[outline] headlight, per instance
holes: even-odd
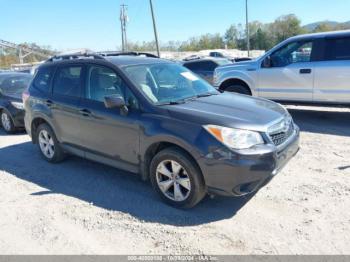
[[[13,106],[18,109],[24,109],[24,107],[23,103],[19,102],[11,102],[12,106]]]
[[[260,134],[257,132],[246,130],[237,129],[224,127],[213,125],[207,125],[203,127],[208,131],[208,132],[225,145],[233,149],[246,149],[250,148],[255,145],[264,144],[264,141]]]

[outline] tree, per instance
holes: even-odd
[[[329,24],[325,23],[320,23],[322,24],[317,25],[315,29],[314,28],[313,33],[324,32],[326,32],[331,31],[336,29]]]
[[[301,26],[301,21],[293,14],[288,14],[290,15],[286,15],[278,17],[270,26],[270,28],[271,32],[274,37],[274,42],[277,43],[281,42],[285,40],[290,37],[304,33],[305,33],[305,31]]]
[[[226,44],[228,48],[233,49],[237,48],[238,33],[238,29],[237,29],[236,25],[231,25],[226,31],[224,37],[225,44]]]

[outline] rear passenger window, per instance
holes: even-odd
[[[330,39],[326,40],[326,60],[350,60],[350,37],[346,38]]]
[[[199,62],[194,62],[186,64],[184,64],[184,66],[191,70],[196,71],[214,71],[217,66],[214,62],[210,61],[197,61]]]
[[[81,83],[82,66],[68,66],[66,67],[62,67],[58,68],[56,73],[55,76],[53,87],[53,93],[56,94],[73,97],[80,97]]]
[[[216,64],[212,61],[206,61],[205,63],[204,61],[202,65],[203,69],[203,70],[208,71],[214,71],[217,66],[217,64]]]
[[[185,67],[191,70],[200,70],[200,66],[197,61],[197,63],[193,62],[195,63],[188,63],[184,64]]]
[[[53,71],[53,67],[43,67],[45,68],[40,68],[37,73],[34,81],[33,84],[35,88],[40,90],[41,91],[45,92],[49,92],[49,89],[50,81]]]

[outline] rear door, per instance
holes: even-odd
[[[314,96],[314,101],[319,102],[327,102],[350,103],[350,36],[346,37],[326,38],[324,42],[324,55],[323,59],[315,64],[315,73]]]
[[[85,69],[82,64],[71,64],[67,65],[62,65],[57,67],[53,81],[52,94],[52,98],[46,101],[47,105],[51,108],[53,122],[56,129],[56,134],[61,143],[71,145],[81,145],[80,134],[81,129],[80,122],[80,118],[81,114],[80,109],[80,102],[84,77],[83,78]]]
[[[314,40],[303,40],[299,41],[291,42],[280,48],[270,55],[271,61],[271,65],[265,68],[263,63],[258,73],[259,76],[258,83],[259,96],[274,100],[297,101],[312,101],[313,97],[314,64],[312,61],[312,57],[314,50]]]

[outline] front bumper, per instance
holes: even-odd
[[[211,152],[198,160],[198,162],[202,170],[206,184],[208,188],[208,193],[227,196],[240,196],[252,193],[268,183],[274,176],[278,174],[281,170],[299,150],[299,128],[296,127],[295,132],[287,142],[281,147],[277,147],[273,145],[263,145],[247,150],[242,150],[238,152],[234,152],[226,148],[222,147]]]

